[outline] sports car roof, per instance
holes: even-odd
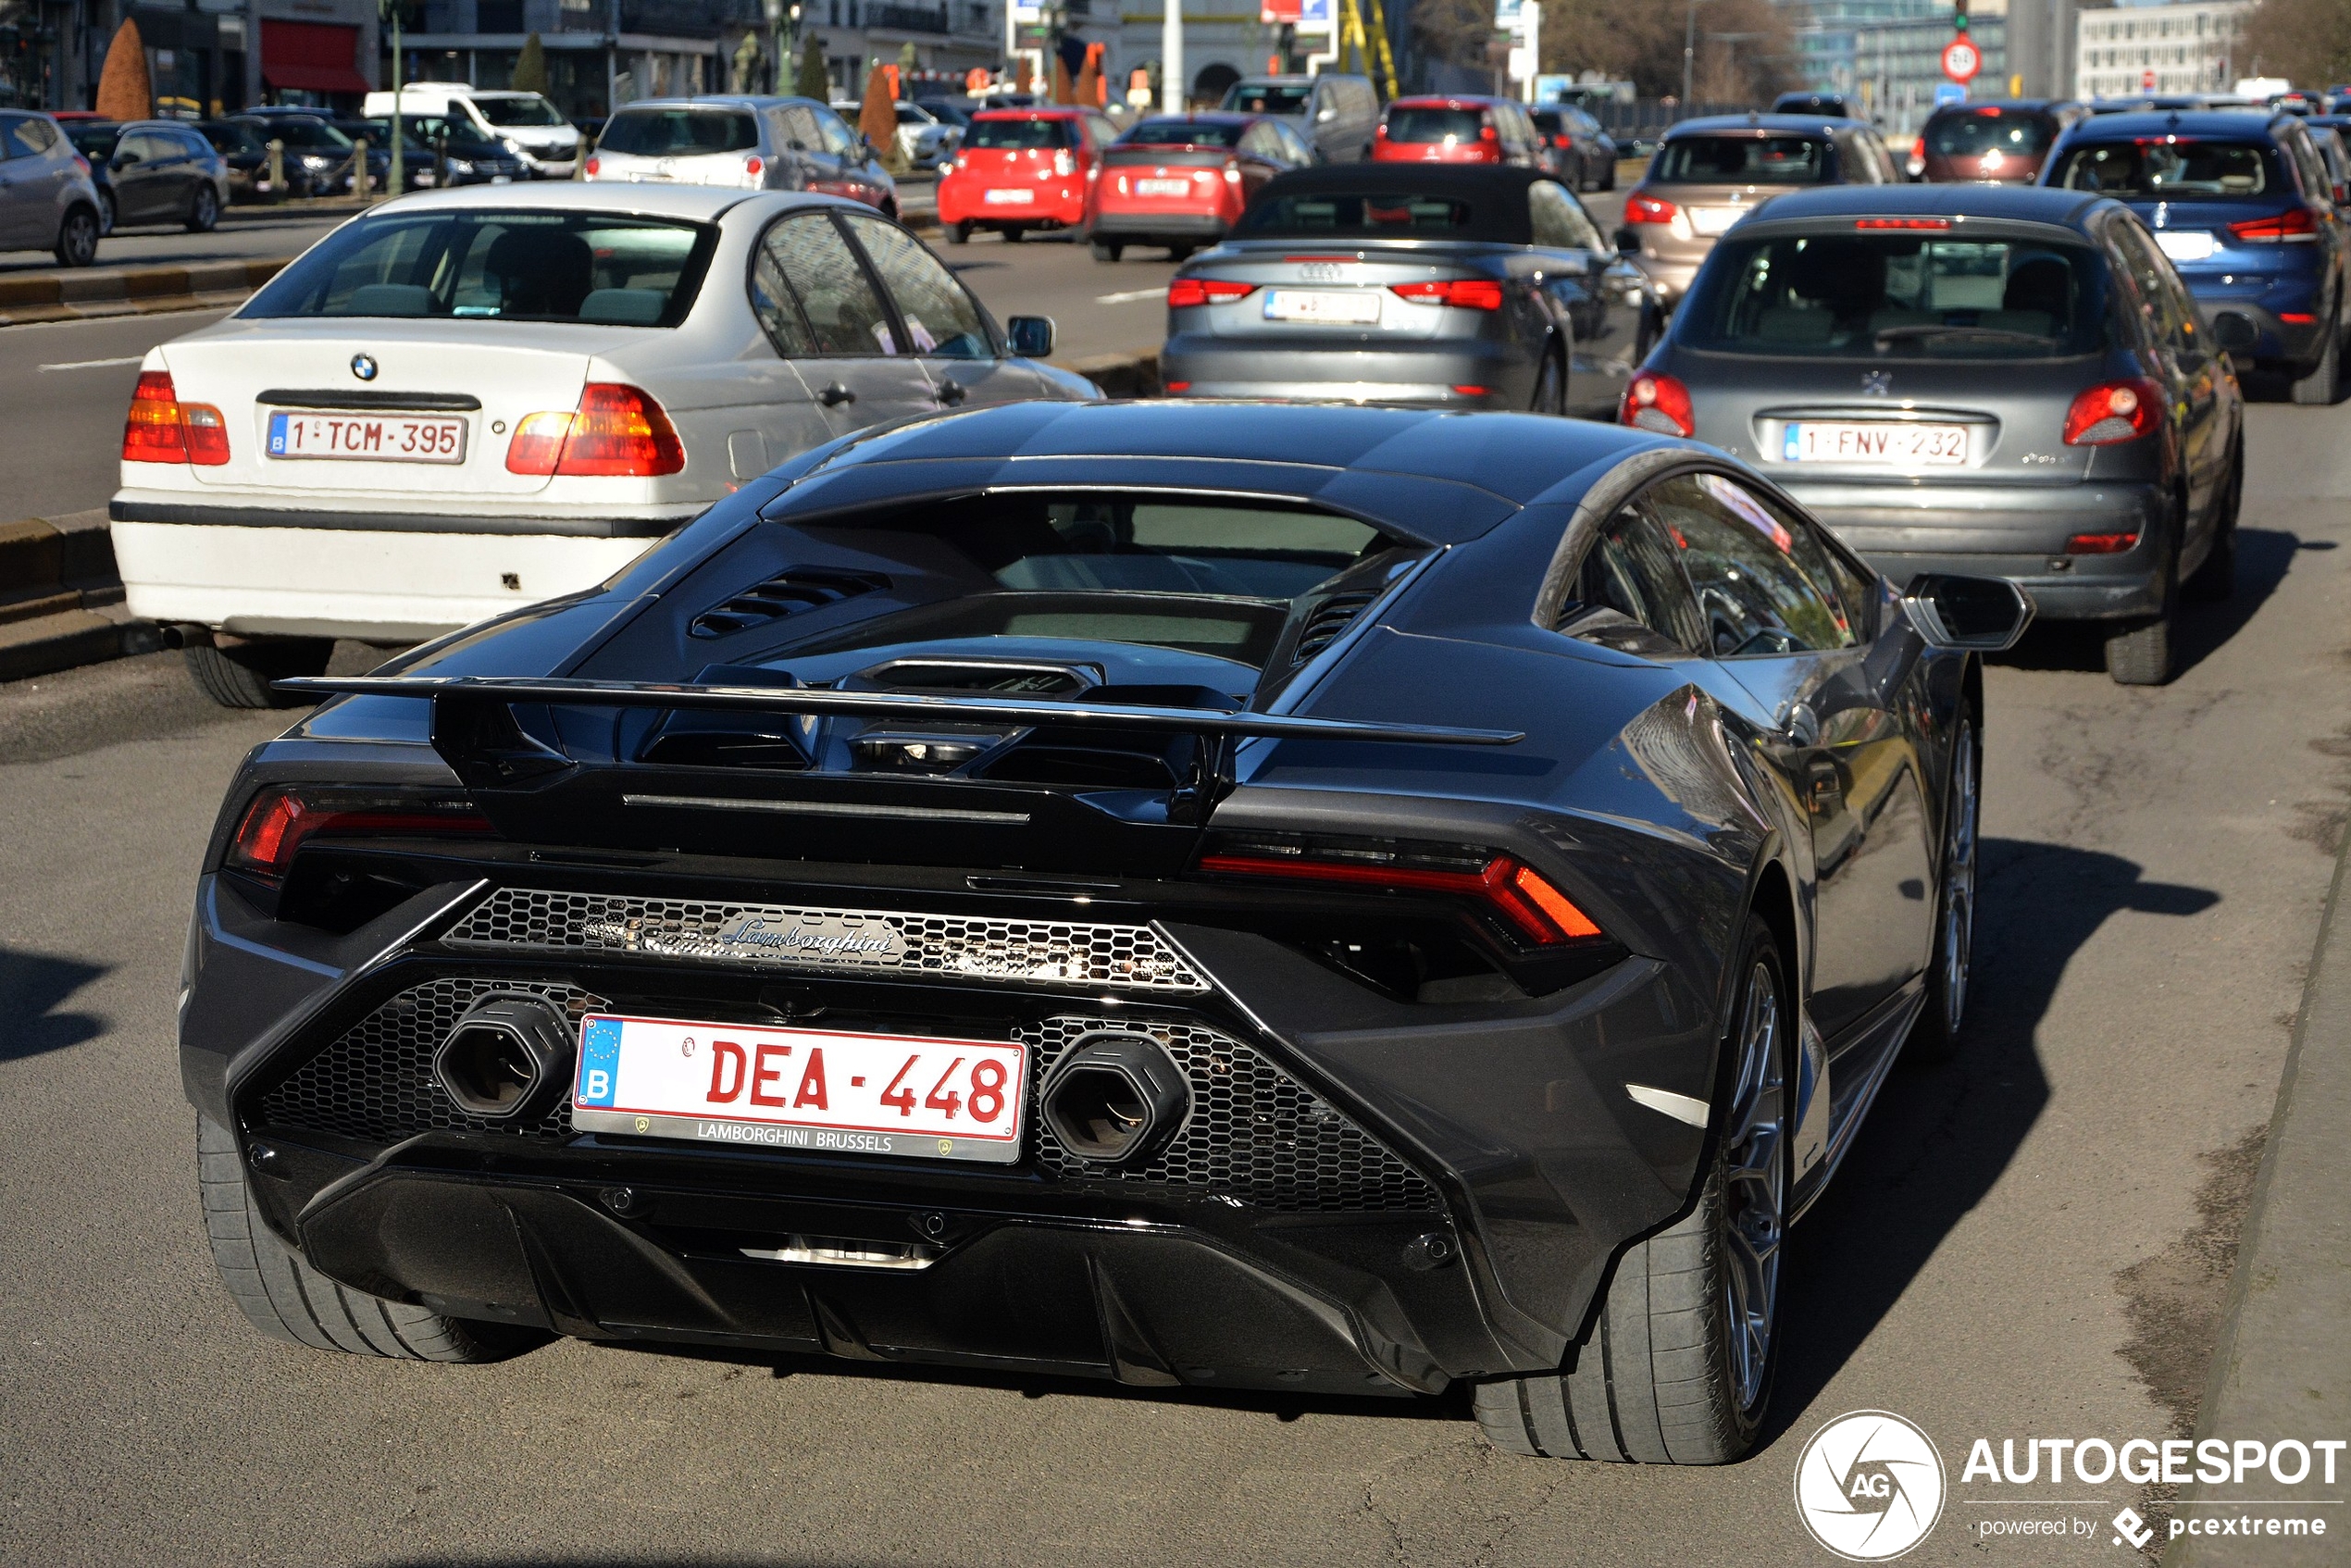
[[[827,513],[989,489],[1172,489],[1316,502],[1387,524],[1401,534],[1438,544],[1481,536],[1523,505],[1578,500],[1593,477],[1636,452],[1668,443],[1662,438],[1618,427],[1528,415],[1463,414],[1333,404],[1187,402],[1068,404],[1032,402],[1003,404],[890,427],[816,451],[777,471],[790,487],[762,509],[767,518],[797,521]]]

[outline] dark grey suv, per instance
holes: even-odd
[[[2108,670],[2121,683],[2158,684],[2171,674],[2172,615],[2181,593],[2222,598],[2233,591],[2236,514],[2244,474],[2243,405],[2231,356],[2253,346],[2241,317],[2205,328],[2178,274],[2132,208],[2112,199],[2039,188],[1907,184],[1787,193],[1723,236],[1625,395],[1622,422],[1708,442],[1754,463],[1897,584],[1931,571],[2009,579],[2030,589],[2043,616],[2106,621]]]

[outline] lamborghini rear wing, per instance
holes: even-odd
[[[466,703],[525,703],[602,707],[740,711],[1026,726],[1098,726],[1206,736],[1504,747],[1524,740],[1524,731],[1384,723],[1219,709],[804,688],[717,686],[546,678],[356,676],[287,678],[274,683],[281,691],[305,693],[458,700]]]

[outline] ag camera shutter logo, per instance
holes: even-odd
[[[1903,1417],[1883,1411],[1860,1411],[1842,1415],[1816,1431],[1799,1455],[1795,1475],[1795,1500],[1799,1517],[1820,1546],[1848,1561],[1872,1562],[1899,1557],[1922,1540],[1937,1522],[1946,1499],[1946,1472],[1938,1451],[1923,1431]]]

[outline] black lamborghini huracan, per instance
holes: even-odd
[[[211,1242],[230,1292],[262,1330],[324,1350],[466,1362],[556,1334],[1275,1391],[1427,1396],[1466,1380],[1487,1436],[1515,1452],[1666,1462],[1726,1462],[1752,1444],[1772,1384],[1783,1234],[1834,1171],[1897,1052],[1952,1046],[1968,981],[1982,706],[1975,652],[2013,641],[2030,606],[2009,585],[1947,577],[1889,586],[1767,482],[1708,449],[1623,429],[1522,416],[1186,404],[1003,405],[873,430],[806,454],[684,527],[605,586],[456,633],[369,677],[289,683],[334,699],[251,757],[228,794],[201,876],[180,1026]]]

